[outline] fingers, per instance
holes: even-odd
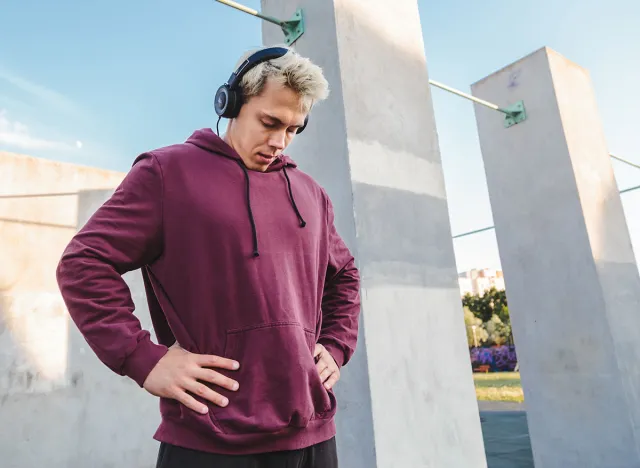
[[[338,381],[340,377],[340,373],[341,372],[337,371],[330,375],[330,376],[324,384],[325,388],[328,390],[332,388]]]
[[[232,391],[237,391],[239,387],[238,382],[219,373],[210,369],[200,368],[196,371],[195,376],[198,380],[202,380],[216,385]]]
[[[181,389],[176,392],[176,396],[172,397],[181,403],[188,408],[199,413],[204,414],[208,413],[208,408],[205,404],[200,403],[194,398],[186,392]]]
[[[325,382],[330,376],[334,374],[335,370],[332,369],[328,367],[326,367],[320,374],[320,378],[322,382]]]
[[[196,363],[203,367],[213,367],[231,370],[235,370],[239,369],[239,363],[236,361],[218,356],[212,355],[196,355]]]
[[[316,345],[314,358],[315,356],[317,359],[316,368],[321,381],[327,389],[331,389],[340,378],[340,370],[331,356],[322,345]]]
[[[327,367],[329,367],[327,362],[323,359],[321,357],[317,363],[316,362],[316,367],[317,371],[319,374],[323,372]]]
[[[199,382],[195,381],[188,381],[184,387],[185,389],[194,394],[213,403],[214,404],[221,407],[225,407],[229,404],[229,400],[225,397],[221,395],[205,385]]]

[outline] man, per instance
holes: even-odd
[[[359,277],[353,258],[335,229],[332,204],[324,190],[281,152],[305,126],[312,105],[328,96],[327,83],[320,68],[288,48],[265,48],[247,57],[215,97],[217,115],[231,119],[223,139],[209,129],[197,130],[186,142],[141,154],[115,193],[91,218],[67,246],[57,270],[57,280],[71,316],[98,358],[116,373],[130,377],[150,393],[159,397],[162,421],[154,437],[161,442],[157,468],[189,467],[278,468],[284,467],[337,468],[334,419],[336,404],[333,388],[355,350],[360,308]],[[142,271],[153,325],[159,344],[153,343],[133,313],[134,305],[122,274],[137,269]]]

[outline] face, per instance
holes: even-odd
[[[248,169],[264,172],[273,161],[290,144],[299,128],[303,125],[306,114],[302,110],[300,104],[300,96],[288,87],[279,85],[268,79],[260,95],[250,98],[242,107],[238,116],[230,121],[225,139],[230,146],[239,154]]]

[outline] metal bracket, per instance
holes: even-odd
[[[285,44],[290,45],[296,41],[300,37],[304,34],[305,27],[304,26],[304,18],[303,14],[302,9],[297,9],[293,16],[290,20],[281,22],[281,26],[282,30],[285,36]]]
[[[276,25],[280,26],[284,34],[286,45],[290,45],[295,42],[298,38],[304,34],[304,19],[302,9],[297,9],[292,18],[287,21],[282,21],[269,15],[265,15],[254,9],[245,6],[232,0],[216,0],[218,2],[243,12],[249,14]]]
[[[525,107],[523,101],[518,101],[512,105],[502,109],[505,111],[504,127],[509,128],[513,126],[526,120],[527,116]]]

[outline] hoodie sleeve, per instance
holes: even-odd
[[[322,303],[323,322],[318,342],[329,351],[339,367],[342,367],[348,363],[355,351],[358,331],[360,308],[360,277],[354,258],[335,228],[333,206],[327,195],[327,207],[329,238],[329,258]]]
[[[134,304],[128,287],[121,275],[150,263],[162,253],[162,197],[163,191],[161,167],[153,154],[144,154],[137,158],[132,168],[110,198],[93,215],[85,225],[72,239],[64,251],[56,271],[57,281],[65,303],[72,319],[98,358],[109,368],[118,374],[130,377],[141,387],[151,370],[166,352],[167,348],[152,342],[148,331],[141,329],[141,324],[134,314]]]

